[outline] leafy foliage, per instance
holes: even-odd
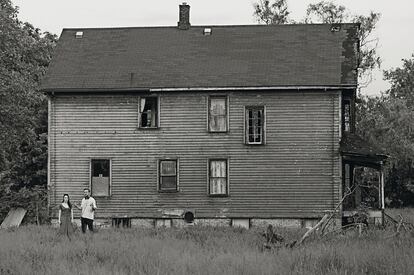
[[[404,59],[402,68],[397,68],[393,70],[385,71],[384,76],[386,80],[390,81],[392,87],[385,93],[391,97],[389,98],[397,99],[401,99],[405,101],[407,106],[414,109],[414,54],[412,54],[411,59]]]
[[[384,72],[385,79],[391,82],[391,88],[383,95],[376,97],[362,97],[358,105],[358,114],[357,128],[364,137],[386,149],[390,156],[386,169],[387,174],[386,181],[386,193],[388,204],[392,206],[399,206],[414,205],[414,111],[414,96],[411,91],[414,89],[414,54],[411,59],[403,60],[403,67]]]
[[[268,25],[273,24],[285,24],[289,22],[289,13],[286,0],[275,0],[275,2],[271,4],[270,1],[259,0],[259,2],[254,4],[254,15],[259,23],[263,23]]]
[[[345,22],[348,18],[348,14],[347,14],[345,6],[335,4],[331,2],[326,1],[322,1],[315,4],[309,4],[308,9],[307,7],[306,14],[305,23],[309,23],[318,22],[331,24],[336,23],[340,23]]]
[[[10,207],[5,197],[11,198],[14,204],[26,205],[27,193],[36,188],[46,188],[47,146],[47,110],[46,97],[38,91],[39,82],[45,72],[50,60],[57,38],[56,36],[46,32],[42,33],[30,24],[21,22],[18,18],[18,9],[12,5],[11,0],[0,0],[0,130],[0,202],[0,219]],[[35,194],[43,194],[37,190]]]
[[[363,87],[370,83],[372,79],[372,70],[381,66],[381,60],[376,51],[378,42],[378,38],[373,38],[372,36],[376,26],[380,18],[380,14],[371,11],[368,16],[360,15],[350,15],[345,6],[335,4],[335,3],[327,1],[321,1],[319,2],[308,6],[305,19],[305,23],[329,23],[327,24],[338,23],[351,22],[360,24],[360,27],[358,35],[360,42],[360,53],[358,58],[359,60],[358,64],[359,82],[360,87]]]
[[[376,26],[380,18],[380,14],[373,12],[366,16],[362,15],[351,15],[348,11],[345,6],[336,4],[329,1],[321,1],[317,3],[309,5],[306,11],[306,16],[303,23],[325,23],[329,24],[351,22],[360,24],[358,35],[360,43],[360,53],[358,57],[359,61],[357,71],[358,69],[359,81],[360,87],[364,87],[372,81],[372,70],[381,66],[381,59],[377,53],[378,38],[372,37]],[[259,23],[270,24],[278,24],[295,23],[288,17],[290,13],[288,9],[286,0],[276,0],[272,3],[261,0],[254,4],[254,16]]]
[[[385,94],[378,97],[370,97],[359,95],[357,128],[361,136],[382,147],[387,149],[391,156],[386,167],[386,194],[388,204],[393,206],[414,205],[414,92],[414,54],[412,59],[403,60],[403,67],[384,72],[384,78],[391,82],[391,87]],[[327,0],[308,5],[304,23],[326,23],[331,24],[348,22],[359,23],[360,27],[358,35],[360,42],[360,52],[358,65],[359,85],[360,90],[371,82],[372,70],[381,66],[381,59],[378,55],[377,50],[378,39],[372,36],[381,14],[372,12],[368,15],[353,15],[343,6]],[[293,21],[288,19],[287,1],[276,1],[272,4],[268,1],[260,1],[256,3],[254,15],[259,23],[272,24],[285,24]]]

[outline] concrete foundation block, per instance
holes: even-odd
[[[273,227],[277,227],[296,228],[301,228],[302,222],[301,224],[301,219],[251,219],[250,222],[252,227],[258,227],[263,228],[269,226],[267,225],[272,225]]]
[[[154,219],[131,219],[131,227],[134,228],[154,228]]]
[[[112,227],[112,219],[95,219],[94,222],[94,226],[97,228],[108,228]],[[80,219],[79,222],[80,224]]]
[[[170,228],[172,225],[172,220],[170,219],[156,219],[155,222],[155,227],[158,228],[162,228],[162,227],[166,228]]]
[[[235,227],[243,228],[248,229],[250,228],[250,219],[232,219],[232,226]]]
[[[211,218],[207,218],[205,219],[196,219],[194,220],[194,224],[200,226],[204,226],[221,227],[227,227],[231,225],[231,219],[223,218],[217,219]]]

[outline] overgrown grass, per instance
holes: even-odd
[[[115,229],[101,230],[94,234],[81,235],[78,231],[72,240],[57,235],[57,230],[47,227],[25,226],[14,230],[0,231],[0,274],[414,274],[414,236],[410,233],[404,233],[397,237],[386,238],[394,233],[391,228],[383,230],[378,229],[366,231],[361,237],[355,232],[350,232],[327,239],[311,238],[298,248],[282,248],[270,251],[263,251],[264,238],[259,230],[244,230],[233,228],[218,228],[196,227],[177,229],[140,230],[136,229]],[[278,233],[293,241],[300,237],[304,230],[277,229]],[[411,213],[410,220],[414,217],[414,210],[405,210]],[[408,218],[408,214],[404,212],[403,216]]]
[[[398,221],[399,221],[399,214],[403,216],[404,220],[404,221],[409,222],[414,224],[414,208],[402,208],[398,209],[387,209],[384,211],[393,217]]]

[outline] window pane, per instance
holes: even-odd
[[[226,162],[225,160],[222,160],[218,161],[211,161],[210,166],[210,176],[213,177],[226,177]]]
[[[224,97],[210,97],[209,122],[209,130],[212,131],[226,131],[227,129],[227,99]]]
[[[213,115],[226,115],[226,98],[222,97],[224,98],[210,98],[210,114]]]
[[[263,131],[264,113],[264,109],[250,108],[246,110],[247,127],[246,131],[247,139],[248,143],[262,143],[263,139]]]
[[[227,120],[226,116],[220,116],[216,115],[218,116],[210,116],[210,131],[226,131]]]
[[[91,187],[92,195],[95,196],[109,196],[110,174],[110,162],[111,161],[102,159],[103,160],[92,160],[92,166],[91,177],[92,175],[91,183]]]
[[[211,178],[210,181],[210,194],[227,194],[226,187],[227,189],[227,182],[226,178]]]
[[[177,189],[177,160],[161,160],[160,162],[159,181],[160,187],[159,185],[159,190],[172,190],[176,191]]]
[[[343,118],[344,124],[344,130],[345,132],[349,132],[350,130],[350,103],[349,101],[345,101],[344,108],[344,114]]]
[[[161,174],[162,176],[171,175],[175,176],[176,174],[176,161],[161,161]]]
[[[109,177],[109,174],[110,164],[109,160],[92,160],[92,176],[95,177]]]
[[[140,127],[157,127],[157,117],[158,109],[157,111],[158,106],[156,97],[142,97],[140,101]]]
[[[160,189],[163,190],[176,190],[177,188],[177,182],[176,184],[177,177],[175,176],[162,176],[160,180],[161,180],[160,185]]]
[[[93,177],[92,180],[92,187],[91,185],[92,195],[95,196],[109,196],[109,184],[110,180],[109,177]]]

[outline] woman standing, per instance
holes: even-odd
[[[68,194],[64,194],[62,202],[59,207],[59,217],[58,222],[59,220],[60,228],[59,233],[63,235],[66,235],[70,240],[72,235],[74,230],[72,225],[73,221],[73,215],[72,204],[70,203],[70,199]]]

